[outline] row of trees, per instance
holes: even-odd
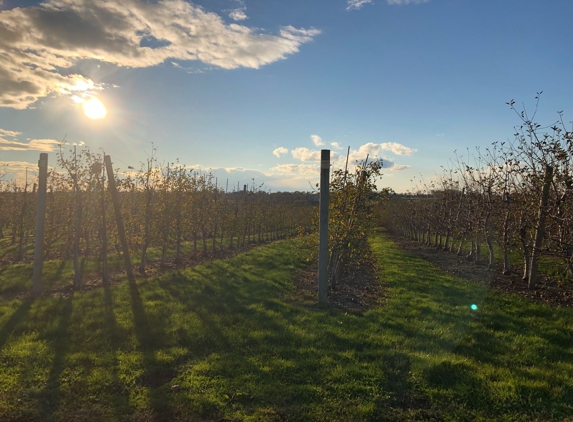
[[[138,251],[140,272],[145,272],[150,247],[160,247],[162,261],[172,257],[177,263],[182,257],[182,244],[192,242],[194,255],[203,254],[220,249],[241,247],[249,243],[277,239],[296,232],[298,226],[310,226],[314,203],[312,195],[296,193],[269,193],[254,184],[229,189],[226,182],[223,186],[211,173],[195,171],[178,162],[163,164],[158,161],[155,150],[138,171],[131,167],[122,172],[115,170],[122,215],[130,251]],[[79,277],[78,256],[101,257],[103,266],[108,252],[119,252],[119,242],[102,154],[90,152],[88,147],[66,149],[63,145],[57,154],[57,163],[60,171],[50,170],[48,181],[45,245],[47,257],[72,257]],[[34,229],[36,209],[36,185],[31,176],[25,181],[0,181],[0,240],[14,248],[16,259],[25,259],[26,245],[30,243]]]
[[[328,252],[328,287],[332,290],[336,289],[341,282],[342,276],[348,269],[360,266],[369,255],[365,252],[368,248],[367,237],[376,226],[375,215],[380,205],[388,200],[392,191],[386,188],[379,191],[377,185],[382,176],[383,161],[379,159],[371,160],[367,156],[363,161],[352,164],[349,170],[348,155],[344,169],[335,169],[330,176],[329,187]],[[306,242],[315,257],[318,250],[318,242],[319,210],[316,208],[312,226],[315,235],[306,238]]]
[[[481,245],[487,245],[489,267],[493,269],[498,259],[495,253],[500,252],[504,274],[511,272],[510,254],[512,250],[520,250],[523,262],[523,279],[527,280],[530,288],[536,283],[539,258],[544,253],[565,259],[569,276],[573,274],[573,132],[567,131],[560,111],[557,123],[544,127],[535,122],[539,93],[534,113],[530,117],[526,110],[517,111],[513,100],[508,104],[521,120],[521,125],[517,128],[512,141],[494,143],[484,150],[477,148],[474,152],[456,156],[451,165],[432,183],[417,187],[413,194],[394,200],[384,214],[385,224],[411,238],[462,255],[467,244],[469,250],[467,260],[480,261]]]

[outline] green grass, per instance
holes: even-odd
[[[33,266],[32,262],[23,262],[0,268],[0,295],[20,294],[30,291],[32,286]],[[44,288],[49,289],[62,287],[71,285],[74,275],[73,260],[69,259],[54,259],[44,261],[43,276]],[[101,259],[91,256],[81,256],[79,262],[82,277],[101,273]],[[124,271],[123,258],[115,253],[108,253],[108,269],[113,272]],[[147,263],[161,261],[162,247],[150,247],[147,252]],[[0,241],[0,259],[17,251],[18,246],[8,246],[8,239],[4,239],[4,249]],[[194,253],[193,241],[181,243],[181,254],[189,256]],[[130,252],[131,261],[133,265],[138,265],[141,258],[141,250]],[[174,257],[176,248],[171,244],[167,249],[166,254],[167,258]],[[199,239],[197,243],[197,249],[199,254],[203,253],[203,241]],[[207,241],[207,252],[212,253],[212,238]],[[223,246],[227,248],[230,244],[230,238],[223,238]],[[29,244],[26,249],[33,254],[33,245]],[[221,244],[219,237],[216,244],[218,250]],[[232,243],[237,246],[237,240],[235,236]]]
[[[234,258],[139,281],[134,288],[126,284],[69,297],[0,303],[0,420],[102,420],[201,420],[290,421],[499,420],[516,421],[573,419],[573,309],[557,309],[488,291],[486,287],[444,274],[429,263],[400,250],[381,233],[371,240],[387,295],[381,307],[360,313],[349,313],[298,306],[292,281],[307,259],[297,241],[284,241],[259,247]]]

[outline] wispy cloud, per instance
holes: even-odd
[[[16,139],[22,132],[13,131],[0,128],[0,150],[9,151],[11,150],[16,151],[37,151],[48,152],[53,151],[55,146],[61,143],[60,141],[49,139],[31,139],[28,143],[20,142]]]
[[[394,142],[386,142],[388,143],[384,143],[380,144],[380,149],[392,152],[397,155],[411,155],[418,151],[417,150],[417,149],[410,148],[398,143]]]
[[[236,21],[242,21],[248,19],[248,17],[246,14],[246,5],[244,1],[245,0],[235,0],[238,5],[240,6],[234,9],[228,10],[228,16],[232,19]]]
[[[343,149],[341,145],[337,142],[331,142],[330,144],[333,148],[338,149]]]
[[[347,6],[346,10],[358,10],[362,8],[365,4],[369,4],[373,3],[373,0],[348,0],[347,2],[348,6]]]
[[[316,146],[322,146],[325,144],[321,137],[317,135],[314,134],[310,136],[311,139]]]
[[[347,6],[346,10],[350,11],[351,10],[357,10],[361,9],[364,5],[369,4],[373,4],[373,0],[347,0]],[[419,4],[428,2],[431,0],[386,0],[389,5],[398,5]]]
[[[11,131],[3,129],[0,128],[0,137],[16,138],[19,135],[21,135],[21,132]]]
[[[242,67],[255,69],[298,52],[301,45],[309,42],[321,32],[316,29],[300,29],[285,25],[276,35],[234,23],[227,25],[219,15],[207,11],[184,0],[161,0],[152,2],[141,0],[48,0],[36,6],[0,11],[0,56],[2,60],[0,71],[0,107],[23,109],[51,93],[72,94],[101,89],[104,85],[87,76],[73,72],[75,64],[80,60],[91,59],[127,67],[146,67],[158,65],[167,60],[192,60],[227,69]]]
[[[273,156],[274,155],[278,158],[280,158],[281,154],[286,154],[288,153],[288,149],[283,147],[278,147],[280,148],[276,148],[273,152]]]
[[[402,5],[415,4],[419,4],[429,2],[429,0],[387,0],[387,3],[390,5]]]
[[[229,12],[229,17],[234,20],[237,21],[242,21],[248,19],[248,17],[245,12],[245,11],[240,9],[236,9]]]
[[[24,143],[15,141],[11,141],[1,138],[0,139],[0,150],[10,151],[8,150],[17,151],[34,151],[49,152],[53,151],[55,147],[60,143],[60,141],[48,139],[33,139],[28,143]]]
[[[411,169],[411,166],[409,165],[398,165],[396,164],[389,169],[395,171],[400,171],[404,170]]]

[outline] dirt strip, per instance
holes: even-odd
[[[476,264],[468,261],[462,256],[447,252],[435,247],[427,246],[403,237],[390,235],[391,239],[403,249],[415,254],[439,267],[447,273],[477,282],[484,283],[497,290],[508,293],[517,294],[533,301],[546,303],[551,306],[564,307],[573,307],[573,282],[563,282],[554,278],[541,274],[533,289],[529,290],[527,286],[527,282],[522,280],[523,267],[514,267],[510,275],[506,276],[502,274],[502,265],[499,261],[496,270],[488,270],[486,261]]]
[[[328,309],[346,312],[360,312],[380,305],[384,296],[384,288],[377,274],[375,259],[371,251],[367,250],[361,264],[345,271],[337,288],[329,292],[328,299]],[[309,308],[318,309],[317,302],[318,280],[317,261],[310,268],[302,271],[294,282],[297,290],[295,302]]]

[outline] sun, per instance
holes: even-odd
[[[107,114],[107,109],[101,101],[96,98],[92,98],[87,101],[83,103],[83,109],[86,116],[91,119],[100,119],[104,118]]]

